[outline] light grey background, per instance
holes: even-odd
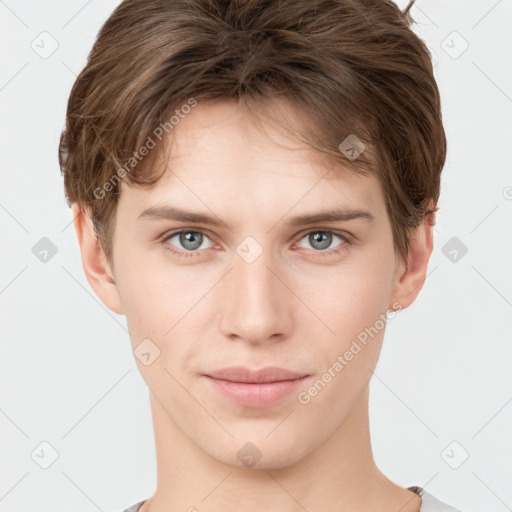
[[[57,148],[69,92],[101,26],[118,1],[0,1],[1,66],[0,71],[1,168],[0,213],[2,236],[0,291],[1,316],[0,501],[1,511],[118,511],[152,494],[156,484],[156,464],[147,388],[139,374],[131,349],[124,319],[103,307],[86,281],[57,162]],[[435,235],[435,248],[426,283],[416,302],[389,323],[381,359],[371,386],[371,425],[376,462],[387,475],[401,485],[422,485],[431,493],[466,512],[503,512],[512,508],[512,388],[511,384],[512,256],[512,176],[509,151],[512,145],[511,0],[457,1],[422,0],[413,7],[414,29],[430,46],[441,93],[449,149]],[[55,244],[58,252],[44,264],[31,250],[45,236]],[[39,465],[51,462],[52,450],[59,456],[46,470]],[[460,242],[468,248],[462,256]]]

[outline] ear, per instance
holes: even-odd
[[[423,286],[426,276],[429,261],[433,248],[433,227],[435,224],[435,211],[427,215],[422,222],[415,230],[410,240],[408,255],[409,257],[407,264],[401,259],[397,265],[395,273],[392,296],[390,302],[389,309],[397,310],[406,308],[413,303]]]
[[[77,236],[81,254],[83,268],[87,279],[90,285],[102,302],[111,310],[119,314],[124,314],[118,289],[113,277],[113,272],[103,251],[96,237],[92,220],[89,213],[84,211],[74,202],[72,208],[74,220],[74,225]]]

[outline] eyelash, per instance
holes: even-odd
[[[314,229],[316,230],[311,230],[302,235],[299,241],[313,233],[325,233],[332,234],[342,239],[343,243],[338,248],[329,250],[312,250],[316,257],[323,257],[336,255],[345,252],[352,243],[351,237],[346,234],[335,230],[321,229]],[[209,238],[207,234],[201,230],[181,229],[165,235],[162,240],[165,245],[166,250],[181,257],[190,257],[201,256],[204,250],[186,251],[180,250],[167,243],[170,239],[177,235],[190,232],[195,233],[199,233],[208,238]]]

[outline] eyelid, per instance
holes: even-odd
[[[189,232],[200,233],[207,236],[208,238],[212,239],[212,234],[208,229],[200,228],[190,228],[184,227],[186,228],[177,228],[173,230],[167,231],[158,238],[160,240],[164,240],[168,239],[173,236],[174,236],[183,232]]]
[[[346,231],[334,229],[334,228],[321,227],[319,228],[309,228],[304,230],[293,236],[290,240],[294,238],[298,240],[311,233],[326,232],[335,234],[343,238],[350,240],[354,239],[354,236]],[[158,238],[158,240],[164,241],[182,232],[195,232],[200,233],[207,236],[211,240],[213,241],[213,238],[208,229],[200,228],[178,228],[178,229],[165,232],[165,233]]]
[[[300,240],[305,236],[312,233],[316,233],[320,232],[323,233],[325,232],[334,234],[348,240],[353,240],[354,236],[348,232],[343,230],[339,230],[334,228],[321,227],[319,228],[309,228],[297,234],[297,238]]]

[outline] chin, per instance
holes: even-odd
[[[276,428],[279,423],[273,422],[270,429],[266,423],[264,428],[254,428],[236,432],[228,427],[234,438],[220,440],[202,448],[205,452],[221,463],[241,469],[254,470],[272,470],[283,469],[295,464],[307,455],[309,451],[313,451],[315,447],[309,446],[306,439],[302,441],[297,435],[284,430],[278,433],[280,426]]]

